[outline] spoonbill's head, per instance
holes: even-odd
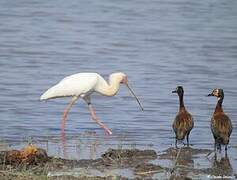
[[[131,88],[128,83],[128,80],[127,75],[122,72],[117,72],[112,74],[111,73],[110,78],[117,79],[117,81],[121,84],[122,84],[126,85],[129,90],[136,100],[140,107],[142,111],[144,110],[139,100],[132,89]]]
[[[184,90],[182,86],[177,86],[176,90],[172,91],[172,93],[176,93],[180,96],[184,94]]]
[[[127,84],[128,82],[127,75],[121,72],[115,72],[117,73],[113,73],[110,75],[110,79],[117,79],[115,80],[122,84]]]
[[[223,89],[217,89],[217,88],[213,90],[212,93],[208,94],[208,96],[215,96],[219,99],[220,98],[224,98],[224,93]]]

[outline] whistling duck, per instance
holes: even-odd
[[[172,91],[172,93],[177,93],[179,97],[179,101],[180,103],[179,107],[179,111],[176,116],[173,123],[173,129],[176,135],[175,147],[176,146],[177,148],[177,141],[179,140],[183,140],[185,137],[186,135],[187,140],[187,144],[189,147],[189,136],[190,132],[192,129],[194,125],[193,119],[192,116],[185,108],[183,99],[184,91],[182,86],[178,86],[175,91]]]
[[[227,151],[227,146],[229,142],[230,137],[232,130],[232,124],[230,119],[224,112],[222,107],[222,103],[224,98],[224,93],[223,89],[214,89],[211,94],[207,95],[210,96],[216,96],[218,100],[215,110],[211,119],[211,128],[213,136],[215,141],[214,147],[215,151],[217,147],[221,152],[221,145],[225,145],[225,151]]]

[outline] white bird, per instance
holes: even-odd
[[[82,98],[87,104],[93,120],[95,120],[107,133],[111,135],[112,131],[104,124],[100,121],[95,112],[92,106],[91,101],[90,95],[94,92],[100,93],[101,95],[108,96],[113,96],[119,91],[120,83],[126,85],[133,95],[137,101],[142,111],[143,108],[140,102],[128,84],[128,80],[125,74],[121,72],[113,73],[109,76],[109,80],[108,84],[103,77],[97,73],[79,73],[68,76],[63,79],[57,84],[47,90],[40,98],[40,100],[47,100],[55,98],[72,96],[72,98],[69,104],[66,108],[63,114],[62,123],[62,132],[64,132],[67,115],[73,105],[78,99],[78,98]]]

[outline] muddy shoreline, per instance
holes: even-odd
[[[194,166],[194,159],[202,156],[208,160],[208,156],[212,156],[212,151],[207,149],[196,149],[188,147],[184,147],[180,149],[169,148],[158,154],[155,150],[149,149],[144,150],[134,149],[109,149],[100,156],[102,157],[95,159],[89,159],[71,160],[48,156],[45,150],[40,148],[34,149],[23,149],[22,151],[12,150],[0,152],[0,179],[81,179],[149,179],[157,179],[161,178],[172,179],[191,179],[194,177],[215,177],[219,176],[224,177],[237,177],[234,173],[227,155],[218,160],[214,155],[210,160],[214,162],[211,167],[203,168],[198,168]],[[172,162],[171,165],[165,166],[160,165],[158,161],[168,161]]]

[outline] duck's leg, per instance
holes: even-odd
[[[226,147],[225,154],[225,158],[228,158],[227,149]]]
[[[214,161],[217,161],[217,157],[216,150],[214,156]]]
[[[218,143],[218,148],[220,154],[221,152],[221,145],[222,144]]]
[[[177,145],[177,137],[175,140],[175,147],[178,148]]]
[[[214,151],[218,150],[217,149],[217,142],[215,136],[214,138]]]
[[[225,148],[225,152],[227,152],[227,147],[228,145],[226,143]]]
[[[67,115],[69,112],[74,103],[77,101],[78,97],[79,96],[73,96],[73,98],[71,100],[69,104],[64,111],[62,119],[61,126],[62,133],[64,133],[66,120],[67,120]]]
[[[187,137],[187,145],[189,148],[189,136],[190,132],[188,132],[187,135],[186,139]]]

